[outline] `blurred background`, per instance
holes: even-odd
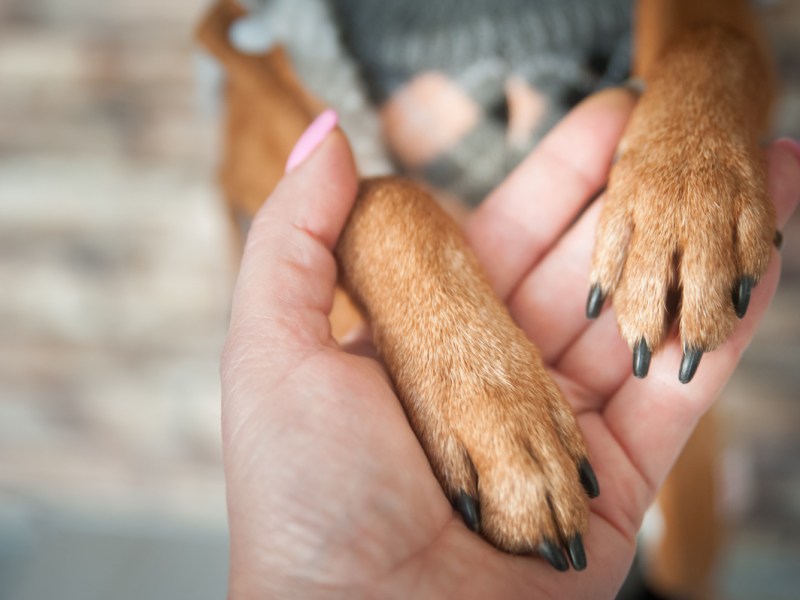
[[[219,432],[218,358],[224,336],[235,262],[228,223],[214,184],[218,128],[212,102],[197,96],[194,78],[197,60],[191,29],[207,3],[203,0],[121,0],[114,2],[39,0],[4,0],[0,7],[0,600],[222,598],[226,591],[227,543]],[[785,232],[784,279],[770,313],[722,399],[722,415],[729,438],[725,459],[726,499],[733,521],[722,565],[720,589],[725,598],[795,599],[800,589],[800,245],[800,221],[797,216]],[[800,138],[800,1],[768,2],[763,10],[784,82],[775,132]]]

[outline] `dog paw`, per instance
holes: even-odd
[[[588,498],[599,494],[597,481],[587,458],[587,450],[569,406],[544,367],[537,351],[496,296],[457,227],[422,189],[408,182],[391,177],[364,181],[337,250],[343,283],[369,321],[376,347],[387,368],[409,420],[444,491],[462,515],[466,524],[500,549],[515,553],[537,553],[559,570],[586,567],[582,538],[589,524]]]
[[[566,570],[571,563],[577,571],[587,566],[582,540],[588,525],[588,499],[599,495],[599,488],[587,456],[586,448],[568,404],[542,365],[536,351],[512,322],[495,315],[491,323],[481,323],[481,314],[462,314],[463,323],[455,323],[439,353],[395,375],[397,388],[406,401],[407,414],[442,487],[469,526],[499,548],[512,553],[537,553],[558,570]]]
[[[570,408],[540,362],[535,350],[511,322],[478,339],[457,339],[441,363],[427,366],[425,393],[430,402],[411,402],[407,412],[442,487],[469,527],[501,549],[509,552],[538,554],[558,570],[567,570],[570,563],[577,571],[586,567],[582,538],[588,527],[588,498],[599,495],[598,483],[587,457],[587,451]],[[412,394],[409,382],[398,381],[398,388]]]
[[[638,378],[646,376],[652,352],[662,343],[672,317],[677,318],[684,354],[678,377],[685,383],[693,378],[703,353],[715,349],[731,335],[737,320],[747,312],[751,291],[768,267],[775,234],[775,212],[768,195],[762,154],[752,132],[755,128],[736,113],[746,110],[747,102],[736,104],[725,86],[748,88],[743,82],[716,82],[714,73],[695,74],[698,49],[679,47],[642,97],[632,117],[611,176],[597,234],[586,316],[596,318],[606,297],[612,295],[621,333],[633,350],[633,371]],[[689,82],[681,84],[679,75]]]

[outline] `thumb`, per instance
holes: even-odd
[[[258,339],[257,346],[265,351],[314,348],[330,339],[330,327],[327,316],[331,308],[336,277],[336,264],[332,252],[355,199],[358,182],[353,156],[346,138],[336,127],[336,114],[327,110],[311,124],[298,143],[290,159],[288,174],[284,176],[256,216],[250,229],[233,298],[229,339],[242,334]]]

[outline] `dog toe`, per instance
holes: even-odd
[[[586,568],[586,557],[582,541],[588,527],[588,501],[599,494],[600,488],[570,408],[558,391],[543,371],[536,369],[526,371],[520,363],[520,386],[490,385],[470,390],[461,388],[462,399],[475,396],[475,410],[453,412],[440,421],[441,429],[431,436],[423,429],[417,429],[436,475],[467,528],[481,535],[498,548],[510,553],[539,555],[557,569]]]
[[[652,355],[663,341],[671,320],[677,318],[684,352],[677,376],[685,384],[694,378],[703,354],[718,348],[733,332],[737,319],[745,317],[753,290],[768,266],[775,237],[775,212],[767,195],[762,164],[742,147],[735,150],[736,160],[708,164],[703,153],[687,156],[662,146],[659,157],[631,149],[616,164],[609,183],[607,202],[601,217],[593,260],[592,285],[587,303],[587,317],[597,317],[606,297],[613,294],[620,332],[633,350],[633,372],[636,377],[647,376]],[[629,236],[622,235],[621,215],[630,215]]]
[[[590,319],[598,318],[607,298],[614,293],[625,264],[632,231],[631,217],[625,199],[625,191],[619,190],[616,197],[609,194],[600,218],[592,260],[591,285],[586,306],[586,316]]]

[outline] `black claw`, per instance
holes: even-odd
[[[679,379],[684,384],[689,382],[694,377],[703,354],[703,351],[699,349],[684,349],[684,353],[680,368]]]
[[[754,278],[750,276],[743,276],[740,280],[737,289],[734,290],[734,305],[737,316],[741,319],[745,316],[750,302],[751,294],[753,288],[755,284]]]
[[[585,457],[578,466],[580,481],[587,494],[591,498],[595,498],[599,496],[600,492],[598,481],[591,465]]]
[[[633,353],[633,373],[636,378],[644,378],[648,374],[652,353],[643,337],[634,348]]]
[[[582,538],[580,534],[576,534],[567,544],[568,554],[573,567],[577,571],[584,570],[587,566],[587,562]]]
[[[605,297],[599,284],[594,284],[590,290],[586,306],[586,316],[590,319],[594,319],[598,317],[602,309],[605,299]]]
[[[465,523],[470,530],[477,532],[480,530],[480,520],[477,500],[473,497],[462,490],[459,495],[456,501],[456,508],[460,513]]]
[[[538,546],[538,554],[557,570],[563,572],[569,570],[569,564],[562,550],[549,540],[545,540]]]
[[[783,242],[783,235],[781,231],[780,230],[776,230],[776,231],[773,242],[776,248],[779,250],[781,249]]]

